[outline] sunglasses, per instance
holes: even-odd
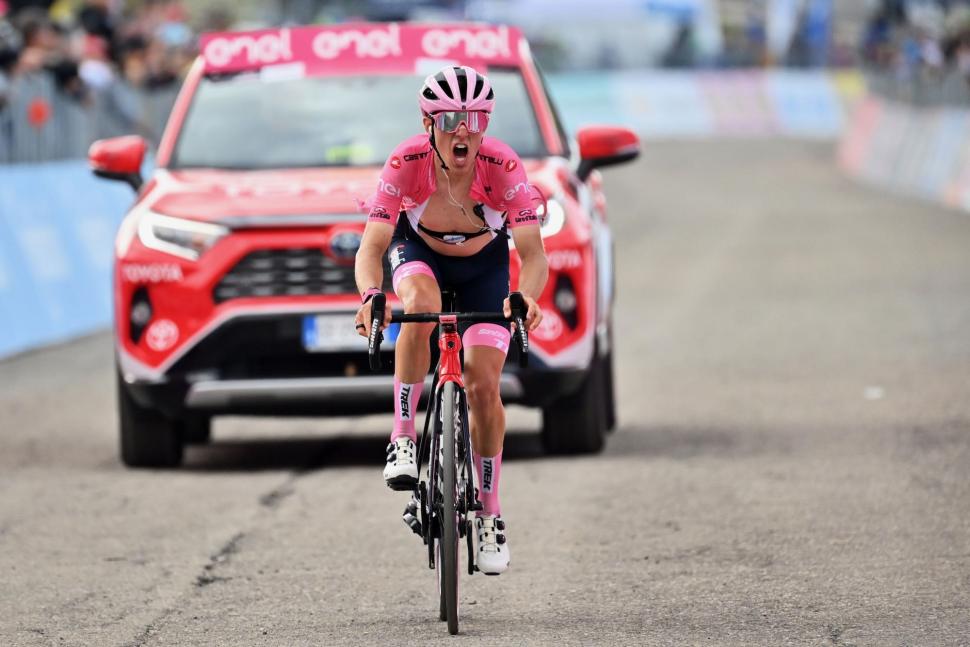
[[[431,117],[436,127],[440,130],[447,133],[455,133],[463,122],[469,133],[479,133],[484,131],[487,127],[489,120],[489,116],[487,112],[481,111],[446,111],[433,114]]]

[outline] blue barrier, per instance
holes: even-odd
[[[0,357],[35,346],[56,342],[103,328],[110,321],[112,295],[111,276],[115,231],[133,197],[131,189],[121,184],[99,180],[92,175],[85,161],[67,161],[39,164],[0,166]]]

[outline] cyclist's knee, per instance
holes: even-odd
[[[405,308],[405,312],[409,313],[424,312],[437,312],[441,310],[440,299],[440,293],[436,285],[432,282],[425,281],[418,284],[413,285],[400,296]]]
[[[501,406],[501,402],[499,382],[499,375],[476,373],[466,374],[466,390],[471,408],[476,409],[489,408],[497,406]]]

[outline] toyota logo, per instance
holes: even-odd
[[[362,237],[360,233],[355,231],[348,231],[337,234],[331,238],[330,245],[334,256],[338,258],[350,258],[354,257],[360,246]]]

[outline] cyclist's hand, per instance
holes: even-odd
[[[371,311],[371,300],[361,305],[355,317],[355,324],[357,333],[365,338],[369,338],[371,325],[373,317]],[[385,310],[384,322],[382,328],[382,330],[389,326],[392,315],[389,305]]]
[[[534,331],[540,323],[543,317],[541,309],[535,300],[528,296],[522,295],[527,306],[527,312],[525,320],[526,327],[529,332]],[[503,308],[503,312],[506,317],[512,317],[511,307],[509,298],[504,299]],[[512,325],[514,332],[514,321]]]

